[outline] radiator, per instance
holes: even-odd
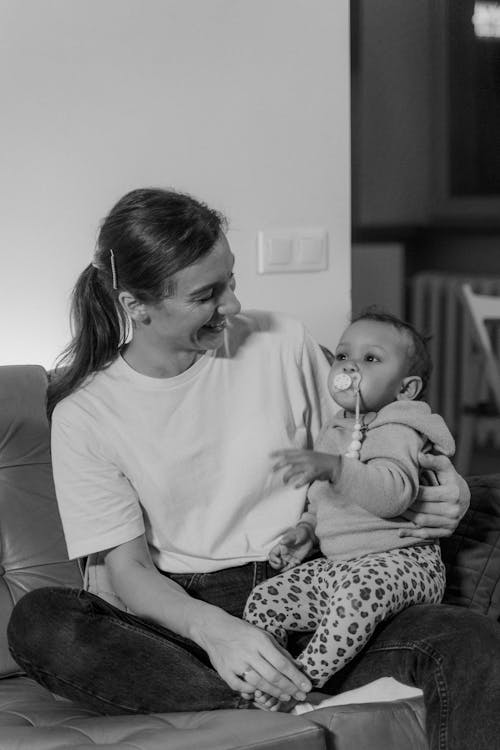
[[[460,297],[460,285],[469,282],[475,292],[500,295],[500,277],[485,277],[434,272],[421,272],[412,278],[410,284],[410,320],[421,333],[431,336],[429,346],[434,368],[426,398],[434,411],[442,415],[455,437],[462,406],[489,399],[487,388],[484,383],[477,398],[478,369],[481,365],[476,350],[469,322],[464,314]],[[484,426],[477,437],[479,443],[485,442],[492,437]],[[495,351],[500,353],[500,334],[494,344]],[[494,437],[497,446],[500,441],[497,427]]]

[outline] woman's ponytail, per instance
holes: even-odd
[[[91,264],[79,276],[72,293],[71,316],[72,340],[58,359],[55,372],[49,385],[47,400],[47,413],[50,418],[57,403],[78,388],[89,375],[105,368],[117,357],[120,349],[126,339],[128,331],[128,319],[121,306],[115,303],[114,297],[100,279],[98,269]]]

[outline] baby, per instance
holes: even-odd
[[[450,457],[454,452],[454,441],[442,418],[421,400],[432,368],[425,340],[412,326],[389,314],[367,311],[354,320],[345,331],[337,347],[328,380],[329,392],[341,409],[334,420],[323,427],[314,450],[286,450],[277,452],[276,472],[284,469],[283,480],[299,487],[309,483],[308,506],[295,528],[289,530],[270,552],[269,562],[282,573],[255,587],[246,604],[245,620],[272,633],[280,644],[287,646],[287,631],[315,631],[311,639],[296,661],[315,687],[319,688],[362,649],[380,622],[413,604],[440,603],[444,592],[445,574],[438,542],[420,540],[410,535],[413,524],[403,516],[416,497],[419,484],[419,453],[432,447]],[[283,704],[271,697],[256,691],[256,706],[270,710],[292,710],[293,702]],[[311,553],[317,539],[323,556],[297,565]]]

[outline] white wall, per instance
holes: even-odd
[[[316,337],[333,346],[348,314],[350,277],[349,242],[349,120],[348,0],[79,0],[0,0],[0,212],[0,364],[38,362],[50,367],[70,335],[67,320],[68,295],[78,273],[91,259],[99,220],[125,191],[140,186],[173,186],[188,191],[227,213],[231,223],[230,240],[236,255],[239,292],[244,306],[285,310],[304,320]],[[331,245],[331,264],[327,273],[257,276],[255,246],[257,230],[273,226],[327,226]]]

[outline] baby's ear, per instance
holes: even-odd
[[[408,376],[401,381],[400,391],[397,396],[397,400],[415,400],[422,390],[423,384],[421,376]]]

